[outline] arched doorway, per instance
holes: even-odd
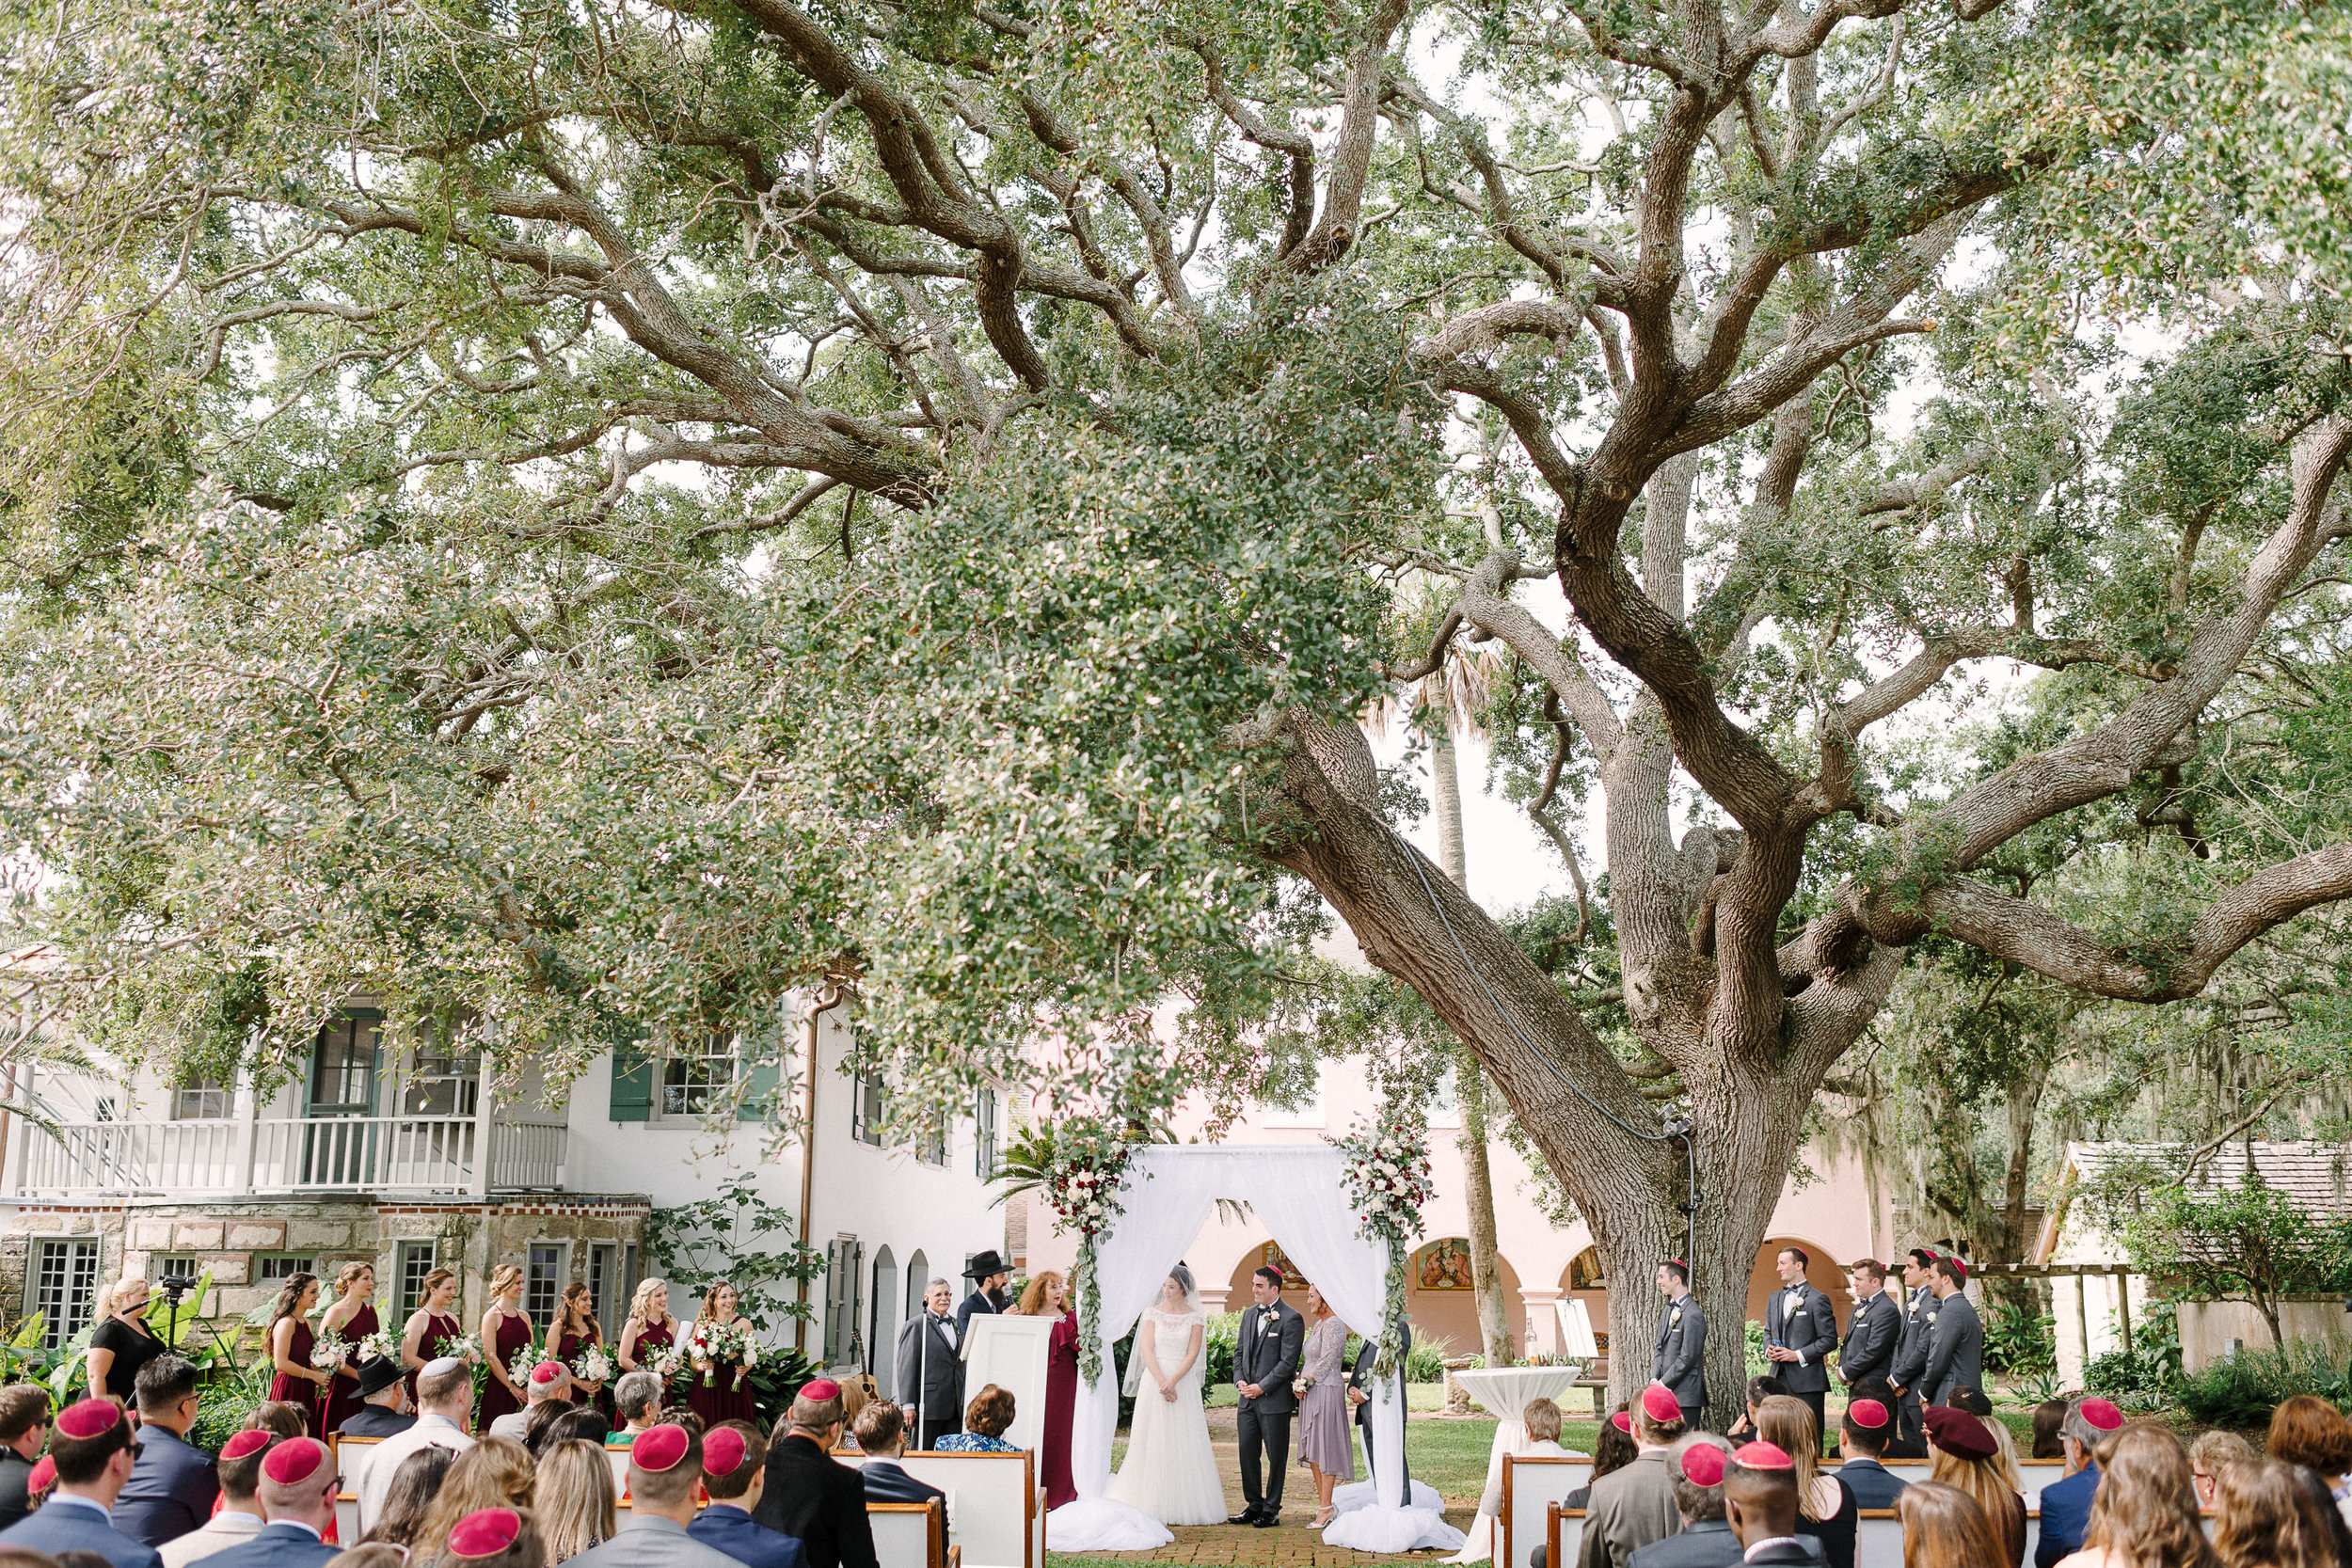
[[[904,1321],[913,1319],[921,1312],[924,1294],[930,1275],[930,1267],[924,1253],[918,1250],[911,1256],[906,1266]]]
[[[871,1296],[871,1318],[868,1338],[867,1371],[891,1369],[900,1317],[900,1284],[898,1266],[892,1249],[886,1244],[879,1249],[874,1259]]]
[[[1442,1338],[1447,1355],[1479,1354],[1482,1346],[1467,1238],[1452,1237],[1427,1242],[1408,1260],[1407,1311],[1418,1343],[1434,1344]],[[1506,1327],[1516,1356],[1525,1353],[1526,1314],[1518,1275],[1507,1259],[1500,1259]]]
[[[1747,1298],[1746,1321],[1763,1323],[1769,1295],[1781,1285],[1775,1264],[1782,1249],[1795,1246],[1806,1254],[1805,1276],[1808,1282],[1825,1294],[1836,1308],[1841,1329],[1851,1307],[1843,1265],[1817,1244],[1798,1237],[1772,1237],[1760,1247],[1752,1269]]]

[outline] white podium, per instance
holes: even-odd
[[[1052,1327],[1057,1320],[1050,1317],[975,1313],[961,1350],[965,1366],[964,1387],[966,1403],[992,1383],[1013,1394],[1016,1417],[1003,1438],[1016,1447],[1037,1451],[1041,1449]]]

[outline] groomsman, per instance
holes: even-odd
[[[1271,1528],[1279,1524],[1296,1398],[1293,1386],[1303,1354],[1304,1319],[1281,1301],[1282,1275],[1277,1268],[1267,1266],[1257,1269],[1252,1275],[1253,1305],[1242,1315],[1233,1356],[1238,1401],[1236,1422],[1244,1510],[1228,1522]],[[1262,1459],[1266,1467],[1262,1482]]]
[[[1817,1436],[1824,1430],[1828,1376],[1824,1361],[1838,1340],[1835,1307],[1824,1294],[1808,1283],[1804,1275],[1810,1257],[1800,1247],[1789,1246],[1777,1253],[1776,1267],[1783,1286],[1769,1298],[1766,1312],[1767,1354],[1790,1394],[1807,1403],[1815,1414]]]
[[[1926,1367],[1934,1298],[1931,1285],[1938,1254],[1929,1246],[1910,1249],[1902,1270],[1904,1282],[1910,1291],[1893,1362],[1886,1375],[1898,1401],[1898,1428],[1896,1441],[1887,1448],[1887,1458],[1927,1458],[1919,1383]]]
[[[1973,1305],[1963,1293],[1965,1264],[1949,1255],[1938,1258],[1931,1287],[1937,1298],[1929,1315],[1931,1329],[1927,1363],[1921,1382],[1929,1404],[1946,1404],[1954,1388],[1982,1389],[1982,1323]]]
[[[1903,1310],[1885,1291],[1885,1269],[1877,1259],[1864,1259],[1853,1264],[1849,1271],[1850,1285],[1855,1305],[1839,1354],[1838,1376],[1850,1388],[1863,1380],[1886,1376],[1893,1364],[1902,1327]]]
[[[1706,1400],[1704,1365],[1707,1322],[1691,1293],[1687,1262],[1671,1259],[1659,1266],[1655,1281],[1667,1301],[1662,1307],[1653,1357],[1652,1381],[1672,1390],[1680,1407],[1685,1427],[1697,1428]]]

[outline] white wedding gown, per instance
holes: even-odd
[[[1148,1371],[1142,1372],[1124,1462],[1109,1484],[1106,1497],[1136,1508],[1171,1526],[1224,1523],[1228,1501],[1211,1446],[1202,1398],[1206,1346],[1201,1353],[1176,1385],[1174,1400],[1164,1399]],[[1205,1316],[1196,1312],[1168,1314],[1156,1307],[1145,1310],[1138,1325],[1135,1363],[1140,1368],[1142,1335],[1150,1332],[1155,1357],[1163,1370],[1182,1362],[1195,1328],[1205,1332]]]

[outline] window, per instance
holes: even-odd
[[[98,1097],[93,1103],[93,1120],[100,1122],[112,1122],[118,1119],[117,1111],[117,1101],[114,1096],[109,1095]]]
[[[298,1274],[316,1274],[314,1254],[256,1254],[254,1261],[254,1277],[257,1282],[281,1282]]]
[[[614,1288],[617,1282],[618,1263],[618,1248],[612,1243],[594,1243],[589,1248],[586,1280],[591,1298],[592,1309],[600,1324],[608,1325],[608,1331],[614,1339],[618,1338],[619,1318],[615,1311]]]
[[[999,1144],[997,1122],[997,1095],[995,1089],[984,1087],[977,1091],[976,1099],[976,1126],[975,1168],[977,1176],[984,1180],[992,1180],[998,1174]]]
[[[561,1289],[564,1249],[561,1243],[538,1243],[529,1246],[526,1273],[525,1312],[536,1322],[545,1323],[552,1320]]]
[[[437,1022],[427,1026],[431,1043],[420,1046],[413,1054],[410,1073],[402,1097],[403,1114],[417,1116],[469,1117],[476,1114],[480,1083],[479,1056],[474,1051],[459,1048],[447,1026]]]
[[[233,1093],[214,1078],[196,1076],[184,1080],[175,1092],[173,1119],[222,1119],[232,1115]]]
[[[853,1076],[853,1138],[878,1148],[882,1144],[883,1087],[881,1073],[861,1073]]]
[[[319,1032],[310,1083],[309,1114],[313,1117],[365,1117],[373,1114],[377,1049],[381,1033],[381,1021],[376,1016],[356,1014],[333,1021]]]
[[[41,1349],[61,1349],[89,1319],[93,1308],[99,1262],[99,1248],[96,1241],[46,1241],[36,1243],[33,1305],[41,1317]]]
[[[147,1272],[151,1285],[160,1292],[161,1282],[167,1278],[177,1276],[184,1277],[192,1282],[201,1276],[204,1267],[199,1259],[192,1255],[160,1256],[152,1259]]]
[[[662,1062],[661,1111],[664,1116],[708,1116],[729,1105],[736,1075],[736,1052],[731,1037],[714,1034],[705,1042],[701,1054],[670,1055]]]
[[[946,1165],[952,1132],[951,1120],[943,1112],[929,1132],[918,1141],[915,1150],[916,1158],[923,1163],[939,1166]]]
[[[398,1292],[398,1313],[403,1322],[421,1307],[425,1293],[424,1279],[437,1264],[437,1243],[429,1241],[401,1242],[397,1246],[396,1260]]]

